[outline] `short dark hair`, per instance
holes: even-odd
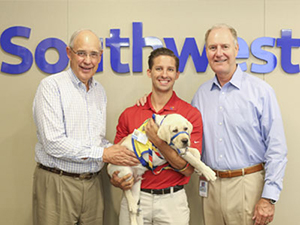
[[[154,62],[153,62],[156,57],[163,55],[170,56],[175,59],[176,72],[178,72],[179,68],[179,60],[177,56],[175,55],[173,51],[167,48],[163,47],[153,50],[149,56],[148,61],[148,65],[149,69],[152,69]]]

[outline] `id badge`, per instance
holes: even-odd
[[[145,134],[140,131],[136,129],[135,129],[132,135],[132,138],[145,145],[147,143],[148,139],[146,135],[147,134]]]
[[[200,177],[199,191],[199,195],[202,197],[208,197],[208,182],[204,177]]]

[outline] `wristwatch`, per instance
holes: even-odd
[[[269,200],[270,204],[275,205],[276,204],[276,200],[270,199]]]

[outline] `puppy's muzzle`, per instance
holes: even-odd
[[[183,138],[181,139],[182,145],[183,147],[187,147],[189,142],[188,138]]]

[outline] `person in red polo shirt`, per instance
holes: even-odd
[[[166,166],[170,165],[178,171],[169,169],[163,170],[156,175],[150,170],[146,171],[143,177],[141,186],[140,205],[141,212],[138,219],[146,225],[149,224],[157,225],[155,224],[189,225],[190,212],[184,187],[189,181],[194,168],[183,159],[166,143],[157,136],[157,127],[152,118],[146,126],[146,133],[149,139],[161,152],[168,163],[156,168],[155,172],[159,171]],[[193,126],[193,131],[191,135],[191,147],[196,148],[201,152],[202,144],[202,121],[200,112],[195,108],[186,102],[180,99],[173,90],[174,83],[179,78],[179,60],[172,51],[166,48],[160,48],[155,50],[150,54],[148,62],[149,68],[147,72],[148,77],[152,79],[152,91],[147,97],[147,103],[143,106],[139,106],[135,105],[126,109],[119,118],[115,140],[115,144],[119,142],[125,137],[142,125],[144,121],[152,117],[153,113],[162,115],[175,113],[180,114],[189,120]],[[119,179],[117,171],[111,178],[111,184],[124,190],[131,188],[134,181],[130,174]],[[130,225],[129,213],[126,199],[123,197],[121,204],[119,221],[120,225]]]

